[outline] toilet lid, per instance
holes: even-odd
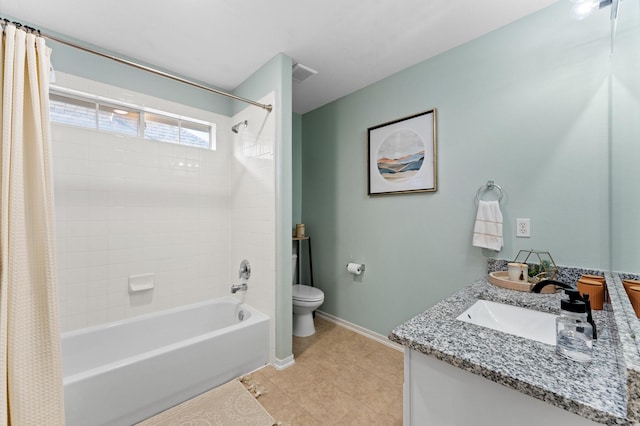
[[[318,301],[324,299],[324,294],[321,289],[305,285],[297,284],[293,286],[293,299],[304,301]]]

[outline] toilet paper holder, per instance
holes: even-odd
[[[349,263],[346,265],[347,269],[350,273],[359,274],[365,271],[365,264]]]

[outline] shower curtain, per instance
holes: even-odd
[[[0,335],[0,424],[27,425],[64,425],[64,413],[60,338],[54,245],[54,213],[48,92],[50,67],[50,51],[42,38],[10,24],[4,24],[0,54],[1,103],[0,107],[2,143],[0,153]]]

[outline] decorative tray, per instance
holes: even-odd
[[[489,274],[488,281],[492,284],[496,286],[517,291],[530,292],[532,287],[536,284],[532,283],[519,281],[512,281],[508,279],[508,271],[496,271]],[[556,293],[556,287],[552,285],[548,285],[542,288],[541,293]]]

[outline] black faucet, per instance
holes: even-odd
[[[574,289],[576,288],[572,286],[555,280],[547,279],[548,280],[544,280],[537,283],[531,288],[531,292],[538,293],[546,286],[549,285],[553,285],[566,289]]]

